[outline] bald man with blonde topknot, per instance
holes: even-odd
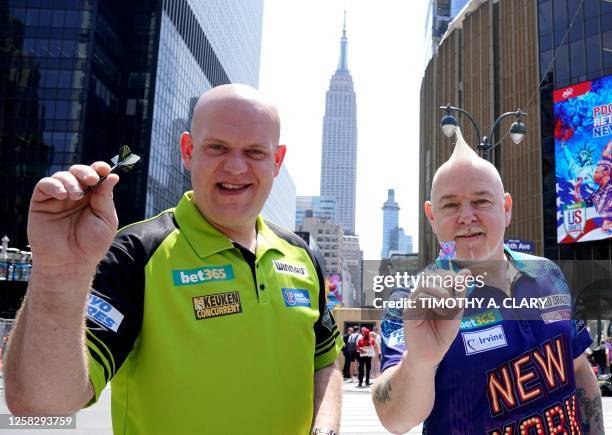
[[[414,303],[425,301],[437,307],[386,311],[382,327],[382,373],[373,391],[373,402],[381,422],[390,432],[403,433],[421,423],[427,435],[449,434],[503,434],[534,433],[603,434],[603,420],[599,388],[584,352],[592,341],[583,321],[572,320],[571,295],[561,271],[549,260],[512,251],[504,245],[505,230],[510,225],[512,214],[512,198],[504,189],[500,174],[491,163],[481,158],[465,141],[457,127],[455,147],[451,156],[436,172],[432,182],[431,197],[424,205],[424,212],[442,248],[440,257],[426,269],[416,289],[398,289],[390,298],[397,302],[409,296]],[[519,308],[523,302],[536,299],[547,302],[528,310]],[[455,285],[437,285],[432,283],[449,282]]]

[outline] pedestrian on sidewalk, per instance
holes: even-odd
[[[357,381],[358,369],[359,354],[357,351],[357,343],[361,337],[359,326],[355,325],[354,324],[353,328],[353,334],[349,338],[348,344],[351,349],[350,354],[350,375],[351,382]]]
[[[612,373],[612,337],[607,337],[605,343],[607,358],[607,371],[608,373]]]
[[[381,359],[381,339],[380,335],[376,332],[376,325],[370,333],[370,337],[374,340],[374,354],[372,361],[371,379],[376,379],[380,375]]]
[[[363,385],[364,371],[365,373],[365,385],[370,386],[370,379],[372,358],[375,356],[375,340],[370,335],[369,328],[363,327],[361,331],[362,336],[357,343],[357,350],[359,354],[359,371],[358,378],[359,382],[358,387],[362,387]]]
[[[342,350],[344,358],[343,373],[343,377],[345,381],[351,381],[351,373],[350,369],[352,360],[354,356],[355,348],[355,341],[349,341],[353,333],[353,327],[348,327],[345,334],[343,336],[343,340],[345,344],[344,348]]]
[[[599,370],[598,374],[602,375],[606,373],[606,369],[608,362],[608,357],[607,348],[605,344],[605,340],[602,339],[599,346],[595,349],[593,353],[595,362],[596,362]]]

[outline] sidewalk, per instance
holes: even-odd
[[[353,393],[360,393],[371,394],[371,390],[374,383],[375,379],[370,379],[370,385],[366,386],[364,380],[363,387],[358,387],[358,380],[354,379],[350,381],[344,381],[343,391]]]
[[[361,388],[357,387],[358,381],[352,382],[345,382],[343,386],[344,394],[342,408],[341,429],[340,433],[343,435],[385,435],[390,433],[384,429],[377,416],[371,398],[371,394],[372,386],[365,387]],[[422,426],[420,425],[407,433],[410,435],[422,434]]]
[[[383,435],[389,433],[381,425],[376,414],[370,396],[372,387],[357,388],[358,382],[344,383],[344,398],[343,396],[341,435]],[[110,415],[110,388],[106,388],[102,394],[98,403],[87,409],[80,411],[77,416],[77,429],[65,430],[46,430],[39,432],[44,435],[112,435]],[[606,397],[602,399],[606,432],[612,432],[612,398]],[[0,375],[0,413],[8,413],[4,400],[4,389],[3,380]],[[11,435],[31,435],[35,432],[29,430],[14,430],[10,431]],[[422,426],[420,425],[410,431],[410,435],[421,434]]]

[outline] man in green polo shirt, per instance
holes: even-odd
[[[280,124],[277,110],[251,87],[228,85],[211,89],[200,98],[194,111],[191,132],[181,135],[181,150],[185,168],[191,172],[193,191],[185,194],[176,207],[145,221],[129,225],[118,232],[112,192],[118,180],[107,164],[77,165],[38,182],[31,201],[28,230],[34,261],[27,297],[11,337],[6,369],[6,400],[14,414],[68,414],[96,401],[107,383],[111,381],[114,434],[282,434],[335,433],[339,428],[342,381],[334,362],[344,343],[326,306],[322,266],[299,237],[263,220],[259,215],[284,158],[285,147],[278,145]],[[93,192],[86,189],[107,174],[107,178]]]

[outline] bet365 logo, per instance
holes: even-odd
[[[234,279],[233,269],[231,265],[225,265],[223,266],[210,266],[187,270],[173,270],[172,272],[174,285],[179,286],[199,284],[209,282],[230,280]]]

